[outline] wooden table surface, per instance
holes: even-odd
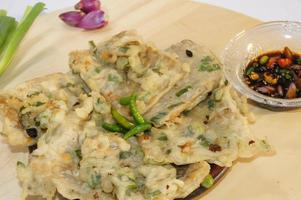
[[[104,29],[93,31],[84,31],[64,25],[57,16],[61,11],[39,17],[25,38],[10,68],[1,79],[0,88],[9,88],[25,80],[49,73],[68,70],[68,54],[71,50],[88,48],[88,40],[102,41],[123,30],[135,29],[147,40],[152,41],[160,48],[165,48],[183,39],[190,39],[207,46],[218,56],[229,39],[242,30],[252,27],[260,22],[249,17],[224,9],[204,4],[200,4],[187,0],[103,0],[102,2],[109,16],[109,25]],[[251,127],[254,133],[259,136],[266,136],[275,147],[277,154],[270,157],[261,157],[252,161],[245,161],[237,162],[225,178],[211,191],[201,199],[208,200],[255,200],[301,200],[301,188],[299,182],[301,178],[301,124],[298,120],[301,116],[300,111],[280,112],[271,112],[252,106],[257,118],[257,123]],[[11,149],[5,144],[5,140],[1,137],[0,150],[0,200],[17,200],[20,190],[16,177],[15,166],[17,160],[25,160],[25,153],[17,153],[17,149]]]

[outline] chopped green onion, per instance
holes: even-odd
[[[19,166],[25,168],[25,164],[23,162],[19,161],[17,161],[17,166]]]
[[[192,86],[188,85],[190,86],[187,86],[184,88],[180,90],[176,93],[176,96],[179,97],[185,93],[189,91],[189,89],[192,89]]]
[[[167,115],[167,113],[165,112],[160,112],[158,113],[150,119],[150,121],[156,124],[160,123],[159,122],[163,117]]]
[[[125,53],[129,50],[129,47],[121,47],[119,48],[120,52]]]
[[[267,63],[269,59],[270,58],[266,55],[264,56],[262,56],[259,61],[260,64],[263,65]]]
[[[93,42],[95,41],[89,41],[90,48],[90,52],[93,58],[97,63],[101,63],[102,62],[99,55],[99,51],[95,43]],[[98,73],[101,71],[99,70],[101,69],[97,68],[99,71],[95,71]]]
[[[148,197],[154,199],[151,197],[156,196],[162,193],[161,192],[160,190],[154,190],[156,191],[148,192],[147,195]]]
[[[82,156],[81,149],[76,149],[75,152],[76,156],[80,159],[78,160],[82,160]]]
[[[180,102],[170,105],[166,108],[171,109],[172,109],[182,104],[183,104],[183,102]]]
[[[211,109],[213,109],[215,106],[215,101],[211,99],[206,103],[208,104],[208,108]]]
[[[2,53],[0,63],[0,76],[5,71],[12,60],[13,57],[20,43],[38,15],[41,13],[44,8],[45,4],[40,2],[34,5],[30,11],[26,10],[24,19],[22,19],[16,30],[15,30],[5,48]]]
[[[251,67],[249,67],[246,72],[247,75],[250,75],[255,69],[255,67],[253,66]]]
[[[213,177],[209,174],[210,175],[207,175],[201,185],[206,188],[210,188],[214,183],[214,181]]]
[[[90,187],[90,188],[95,189],[97,185],[98,186],[100,184],[101,180],[101,175],[99,174],[92,174],[90,177],[89,181],[87,182]]]

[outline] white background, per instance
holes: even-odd
[[[227,8],[235,11],[240,12],[253,17],[264,21],[277,20],[288,20],[301,21],[301,0],[196,0],[194,1],[207,3]],[[0,0],[0,9],[6,9],[10,15],[20,18],[26,6],[39,1],[37,0]],[[44,12],[49,12],[66,7],[72,6],[79,0],[39,0],[46,3],[47,10]]]

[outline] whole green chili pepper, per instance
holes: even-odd
[[[151,124],[147,123],[145,123],[143,124],[137,125],[137,126],[130,130],[124,135],[124,139],[126,139],[126,140],[135,135],[137,135],[137,134],[147,130],[151,128]]]
[[[117,124],[111,124],[104,122],[102,125],[103,128],[108,131],[115,132],[123,133],[127,131],[126,130]]]
[[[130,100],[132,96],[125,96],[127,97],[123,97],[119,99],[119,103],[122,105],[127,106],[125,105],[129,105],[130,101]]]
[[[132,95],[130,99],[129,107],[132,115],[134,119],[137,124],[141,124],[145,123],[145,121],[141,114],[139,112],[136,105],[136,101],[137,95]]]
[[[135,125],[119,113],[116,109],[114,109],[113,107],[111,112],[113,117],[116,121],[116,122],[122,126],[127,129],[131,129],[135,127]]]

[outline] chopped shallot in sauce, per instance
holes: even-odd
[[[271,97],[287,99],[291,99],[301,97],[301,55],[291,51],[288,47],[284,47],[284,49],[280,51],[276,51],[268,52],[258,56],[254,59],[250,61],[246,68],[244,72],[244,79],[246,84],[252,89],[260,93]]]

